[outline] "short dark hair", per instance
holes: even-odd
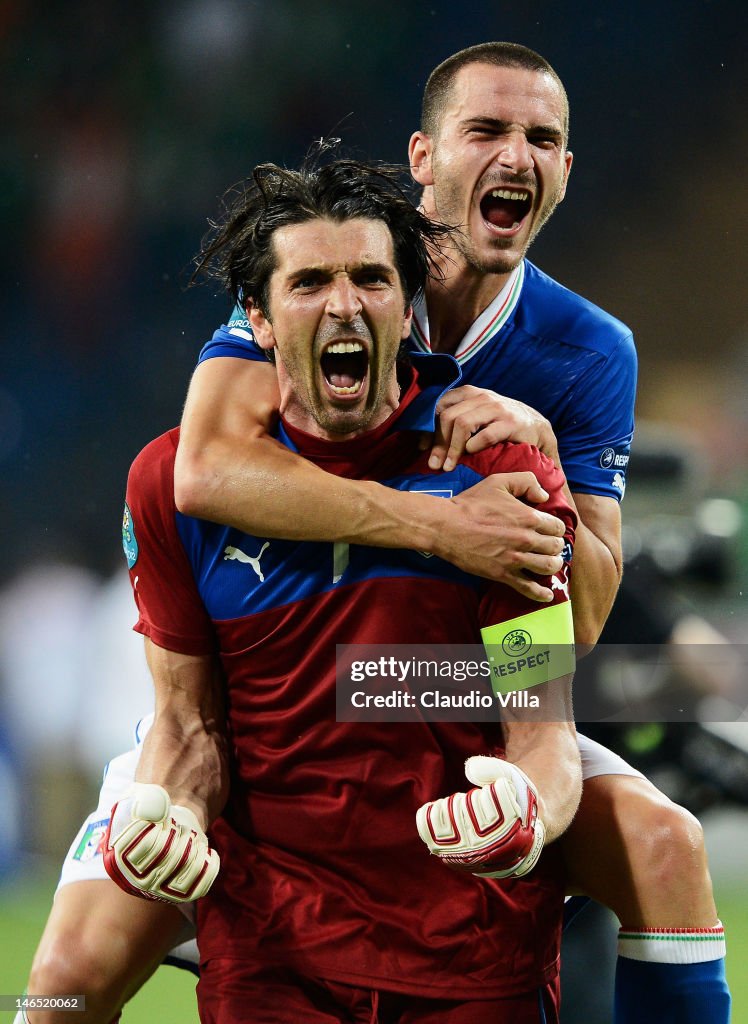
[[[276,261],[272,240],[276,229],[324,217],[339,222],[354,218],[368,218],[385,222],[392,236],[395,262],[406,300],[409,304],[423,288],[433,269],[438,243],[449,229],[423,216],[400,181],[407,181],[407,167],[383,164],[373,165],[350,159],[328,159],[335,143],[320,142],[311,150],[298,171],[268,163],[257,165],[250,179],[228,190],[223,199],[224,215],[220,221],[213,221],[195,261],[196,267],[192,280],[204,275],[220,281],[238,303],[246,304],[250,300],[267,315],[269,283]]]
[[[547,60],[534,51],[520,44],[509,42],[489,41],[466,48],[447,58],[432,71],[425,86],[422,105],[421,129],[426,135],[434,136],[438,134],[442,116],[447,105],[450,91],[457,73],[464,67],[471,64],[486,64],[502,67],[518,68],[545,74],[553,78],[558,85],[564,100],[564,134],[568,139],[569,121],[569,105],[565,88],[559,76]]]

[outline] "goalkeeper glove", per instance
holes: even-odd
[[[419,835],[432,853],[449,866],[483,877],[492,878],[517,877],[528,873],[538,860],[544,842],[545,828],[538,816],[537,791],[530,779],[515,765],[496,757],[474,756],[467,759],[465,769],[467,779],[477,787],[466,793],[458,793],[423,805],[417,812],[416,821]]]
[[[142,898],[178,904],[195,900],[207,894],[219,870],[219,855],[209,847],[208,840],[192,811],[171,803],[168,793],[159,785],[135,783],[113,807],[104,842],[104,865],[108,874],[125,892]]]

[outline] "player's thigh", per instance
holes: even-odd
[[[142,900],[124,893],[109,879],[73,882],[58,890],[34,960],[31,983],[60,984],[65,979],[80,986],[76,991],[96,993],[96,998],[126,999],[137,990],[161,962],[170,949],[185,938],[190,926],[181,912],[174,906]]]
[[[577,733],[582,766],[583,790],[579,807],[570,827],[558,842],[566,866],[567,890],[571,893],[584,893],[611,907],[617,900],[618,894],[610,891],[617,886],[625,891],[631,887],[631,870],[627,850],[629,840],[628,831],[637,815],[631,812],[638,802],[642,790],[648,798],[657,793],[645,777],[617,754],[581,733]]]
[[[701,829],[695,818],[673,802],[640,774],[601,774],[585,779],[580,805],[572,825],[559,842],[565,864],[569,891],[585,893],[613,910],[622,922],[648,923],[651,917],[656,926],[664,926],[673,913],[676,924],[681,920],[684,908],[690,908],[698,922],[713,915],[713,905]]]
[[[629,849],[636,841],[637,820],[639,816],[636,811],[641,795],[652,797],[648,790],[651,785],[647,780],[629,776],[611,775],[598,775],[584,781],[581,801],[572,824],[559,841],[566,869],[568,891],[583,893],[613,908],[618,893],[629,889],[633,882],[633,870]]]

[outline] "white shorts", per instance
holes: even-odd
[[[601,744],[581,734],[577,733],[579,747],[581,758],[583,781],[602,775],[626,775],[641,778],[645,778],[642,773],[630,765],[621,757]]]
[[[138,724],[135,735],[135,746],[126,753],[112,759],[106,767],[96,809],[85,820],[64,859],[57,890],[73,882],[109,880],[103,862],[103,841],[109,823],[111,808],[134,781],[143,740],[153,721],[153,715],[149,715]],[[178,909],[186,916],[185,927],[180,937],[185,939],[171,951],[165,962],[196,972],[199,962],[199,954],[194,936],[195,932],[194,909],[193,904],[179,904]]]

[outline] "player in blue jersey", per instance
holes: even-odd
[[[460,442],[477,430],[468,447],[503,437],[532,441],[563,464],[580,516],[575,555],[575,614],[580,640],[593,640],[606,616],[620,571],[618,498],[622,495],[632,421],[635,363],[629,334],[619,323],[541,274],[524,257],[530,242],[562,196],[572,160],[566,149],[569,105],[558,77],[542,58],[512,44],[490,44],[454,55],[433,73],[426,90],[422,125],[411,141],[411,160],[427,211],[464,226],[464,239],[446,265],[444,281],[428,285],[428,322],[417,308],[413,337],[437,350],[460,351],[465,379],[495,386],[502,397],[490,404],[476,392],[466,405],[445,408],[446,436]],[[271,536],[334,538],[434,550],[466,568],[503,580],[538,598],[541,590],[524,576],[533,552],[551,553],[547,527],[511,499],[512,484],[489,506],[448,509],[428,496],[394,495],[372,484],[329,480],[266,438],[277,400],[271,369],[253,360],[246,314],[244,310],[214,337],[204,356],[241,356],[245,359],[203,358],[191,386],[177,462],[177,497],[183,509]],[[699,824],[620,762],[600,754],[587,768],[583,805],[564,842],[574,884],[614,909],[625,926],[618,980],[619,1021],[725,1021],[728,1013],[722,960],[723,950]]]
[[[433,71],[425,89],[421,127],[410,140],[409,157],[413,176],[423,188],[423,208],[430,215],[463,229],[443,264],[443,280],[428,283],[424,308],[416,309],[412,337],[417,347],[455,353],[462,361],[463,381],[498,391],[498,412],[484,396],[472,394],[467,407],[442,403],[446,437],[475,451],[482,442],[508,438],[533,442],[564,468],[579,516],[573,585],[576,634],[581,643],[595,642],[615,596],[621,570],[619,508],[633,427],[635,356],[630,333],[622,324],[541,273],[525,259],[529,246],[564,194],[573,158],[567,148],[569,109],[564,87],[547,61],[522,46],[489,42],[454,55]],[[272,448],[264,435],[277,401],[271,374],[257,360],[243,312],[205,348],[188,395],[175,477],[177,503],[185,511],[274,535],[324,539],[345,532],[345,541],[431,549],[467,569],[498,578],[522,590],[525,565],[517,544],[511,494],[497,502],[492,548],[470,517],[452,523],[437,501],[414,503],[352,483],[334,488],[311,468]],[[596,778],[587,777],[580,812],[564,841],[572,884],[613,909],[622,925],[616,996],[619,1024],[677,1021],[724,1022],[730,1010],[724,978],[724,946],[712,892],[702,831],[697,821],[636,774],[614,774],[600,764]],[[525,549],[540,540],[524,532]],[[314,506],[313,523],[304,512]]]

